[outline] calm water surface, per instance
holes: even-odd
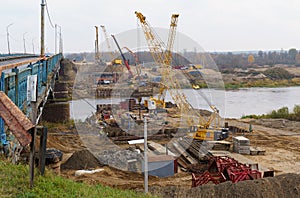
[[[239,118],[244,115],[257,114],[263,114],[270,113],[272,110],[287,106],[291,112],[295,104],[300,105],[300,87],[289,87],[285,88],[249,88],[230,91],[210,90],[206,89],[202,90],[183,90],[183,92],[192,106],[196,108],[200,108],[210,110],[209,104],[215,105],[220,110],[220,114],[228,118]],[[121,100],[117,99],[87,99],[85,100],[79,100],[71,101],[71,118],[84,120],[88,116],[92,115],[96,110],[96,104],[117,103]],[[169,94],[167,92],[166,101],[172,100]]]

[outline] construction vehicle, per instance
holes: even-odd
[[[127,61],[117,41],[114,35],[111,35],[113,39],[114,40],[117,47],[118,48],[122,58],[127,69],[129,73],[129,78],[133,78],[133,74],[131,70],[129,65],[128,60]]]
[[[136,66],[136,72],[138,77],[142,76],[141,75],[141,67],[140,62],[137,55],[131,50],[129,48],[125,46],[125,47],[122,48],[125,49],[134,57]]]
[[[161,90],[157,101],[161,101],[164,102],[164,98],[167,90],[169,91],[170,95],[181,113],[182,118],[186,119],[187,123],[190,128],[188,132],[188,136],[201,141],[206,140],[210,141],[215,140],[225,139],[228,135],[228,130],[220,128],[219,111],[215,106],[211,105],[210,106],[213,112],[208,119],[201,115],[200,112],[195,110],[190,104],[187,100],[185,95],[180,92],[181,88],[179,83],[175,76],[175,72],[172,69],[171,63],[172,45],[174,41],[177,20],[179,15],[178,14],[172,15],[170,30],[169,33],[168,46],[166,49],[164,44],[150,25],[143,14],[139,12],[135,12],[136,15],[142,27],[145,37],[147,41],[148,47],[152,55],[154,60],[160,67],[162,78],[162,85]]]
[[[172,50],[176,33],[176,30],[179,14],[173,14],[171,18],[170,31],[169,29],[168,43],[166,48],[164,43],[157,35],[152,29],[150,25],[146,22],[145,18],[141,13],[137,12],[135,12],[137,17],[139,18],[142,25],[143,30],[152,56],[155,62],[160,65],[160,64],[164,64],[166,67],[161,67],[162,71],[161,72],[165,75],[162,75],[162,81],[157,99],[153,98],[153,97],[149,99],[152,104],[154,102],[157,108],[164,108],[165,106],[165,101],[166,89],[168,89],[164,86],[167,85],[167,82],[172,82],[172,84],[178,84],[176,78],[171,78],[167,77],[171,66],[172,56]],[[165,47],[166,51],[164,49]]]

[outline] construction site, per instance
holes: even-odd
[[[213,104],[203,95],[196,96],[197,100],[207,100],[209,110],[195,108],[190,104],[189,99],[181,89],[188,89],[199,90],[202,83],[208,83],[212,89],[218,89],[223,84],[218,82],[222,78],[220,73],[207,65],[209,57],[203,54],[201,67],[196,64],[190,64],[190,69],[195,72],[200,71],[201,75],[192,75],[184,69],[172,67],[172,50],[179,14],[172,14],[168,40],[165,47],[142,13],[136,12],[137,17],[144,31],[150,52],[153,58],[154,62],[142,65],[134,53],[130,52],[135,60],[134,64],[129,64],[122,51],[116,38],[112,35],[120,55],[108,63],[101,59],[98,47],[98,40],[95,41],[95,57],[96,63],[75,63],[78,68],[74,85],[71,91],[73,100],[83,100],[95,108],[93,113],[83,120],[77,119],[74,115],[75,125],[52,127],[48,136],[47,147],[57,149],[63,153],[61,160],[55,165],[50,165],[53,169],[63,176],[73,180],[90,184],[99,184],[124,189],[131,189],[142,192],[147,187],[151,193],[165,197],[211,197],[225,193],[227,197],[238,196],[244,196],[275,197],[280,195],[284,197],[300,195],[299,176],[300,170],[299,127],[299,122],[284,121],[285,128],[281,127],[282,119],[270,119],[266,121],[259,121],[251,119],[227,119],[221,116],[218,107]],[[88,100],[92,98],[96,102],[91,104]],[[102,25],[103,32],[107,35],[106,29]],[[148,180],[145,185],[145,172]],[[96,28],[96,39],[98,36],[98,28]],[[167,93],[171,101],[166,100]],[[74,106],[70,108],[80,108]]]

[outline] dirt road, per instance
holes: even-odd
[[[245,136],[250,139],[252,147],[259,147],[266,150],[266,154],[258,156],[246,156],[250,159],[257,162],[262,166],[274,170],[276,174],[291,173],[300,173],[300,128],[298,128],[296,122],[286,121],[281,119],[277,119],[269,120],[264,122],[253,120],[246,119],[248,120],[228,120],[229,125],[236,126],[247,129],[249,128],[249,123],[252,123],[253,133],[246,133]],[[269,126],[274,126],[277,128],[272,128]],[[268,126],[260,125],[264,124]]]

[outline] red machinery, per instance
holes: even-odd
[[[129,73],[129,78],[133,78],[133,74],[128,63],[128,62],[125,57],[116,39],[114,35],[111,35],[115,42],[115,43],[117,46],[119,50],[125,65]]]
[[[218,184],[227,181],[232,181],[232,183],[236,183],[240,181],[248,180],[252,180],[261,178],[262,174],[258,171],[256,170],[252,170],[249,165],[244,164],[240,163],[234,159],[226,156],[222,157],[211,157],[209,163],[208,170],[199,175],[192,173],[192,187],[196,187],[200,185],[206,184],[209,182],[213,182],[214,184]]]

